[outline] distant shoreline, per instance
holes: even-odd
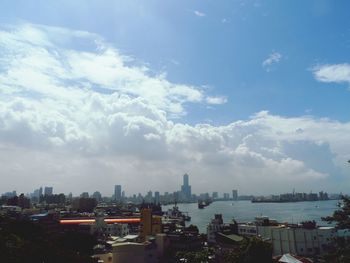
[[[286,203],[303,202],[313,202],[324,201],[337,200],[341,200],[339,199],[326,199],[322,200],[251,200],[252,203]]]

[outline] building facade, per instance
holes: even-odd
[[[189,201],[191,198],[191,186],[189,184],[189,176],[190,175],[186,174],[184,175],[183,176],[183,185],[181,187],[181,193],[182,197],[185,201]]]
[[[115,185],[114,194],[115,201],[120,201],[122,198],[122,190],[121,185]]]

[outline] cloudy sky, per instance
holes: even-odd
[[[55,192],[74,193],[99,190],[105,195],[112,195],[114,184],[121,184],[127,195],[150,190],[171,191],[179,189],[182,174],[189,173],[193,191],[197,193],[211,191],[227,192],[237,188],[241,194],[257,194],[280,193],[294,190],[307,192],[324,190],[335,193],[348,192],[350,185],[350,115],[350,22],[348,15],[349,1],[282,1],[182,0],[170,1],[156,0],[142,1],[134,0],[116,1],[108,0],[16,1],[4,0],[0,5],[0,193],[12,190],[28,193],[41,186],[53,186]]]

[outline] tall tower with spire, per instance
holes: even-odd
[[[182,195],[186,201],[189,201],[191,198],[191,186],[189,184],[189,176],[187,173],[183,175],[183,185],[181,187],[181,191]]]

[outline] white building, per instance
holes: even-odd
[[[312,227],[307,227],[300,225],[289,225],[279,224],[276,220],[272,220],[265,216],[260,216],[255,218],[256,219],[254,223],[238,224],[238,234],[244,236],[258,236],[267,241],[271,242],[273,249],[273,255],[282,255],[288,253],[305,256],[307,256],[324,253],[332,241],[338,234],[334,227],[316,227],[316,224]]]
[[[148,242],[139,243],[132,241],[126,237],[124,238],[128,240],[125,242],[116,242],[112,244],[112,252],[105,254],[97,254],[92,257],[101,261],[98,262],[109,263],[155,263],[159,262],[160,257],[163,255],[165,244],[166,234],[157,234],[155,242]]]
[[[93,234],[98,233],[106,235],[113,236],[123,237],[129,235],[129,231],[128,224],[115,223],[113,224],[108,224],[103,220],[105,219],[101,217],[96,219],[96,223],[94,224],[89,225],[90,227],[90,233]]]
[[[286,253],[290,253],[298,255],[302,255],[307,256],[324,253],[334,237],[337,235],[336,231],[334,227],[319,227],[312,229],[308,229],[300,227],[293,227],[280,225],[278,226],[257,226],[257,234],[263,238],[263,239],[268,240],[272,243],[273,249],[273,255],[282,255]]]
[[[250,224],[246,223],[248,224],[238,224],[238,234],[242,236],[257,236],[257,226],[254,224]]]

